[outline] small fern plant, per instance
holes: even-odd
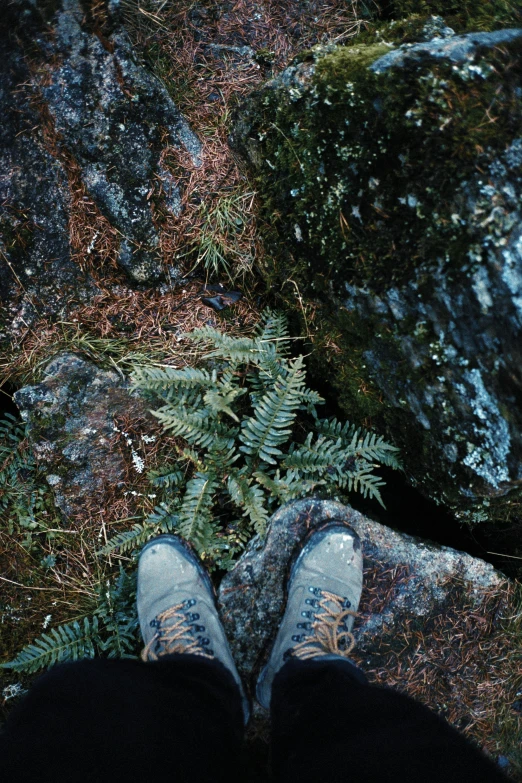
[[[63,662],[99,656],[111,658],[132,658],[137,656],[138,648],[138,622],[135,599],[135,573],[128,574],[120,567],[120,573],[113,582],[107,581],[99,585],[95,610],[90,614],[68,623],[50,629],[21,650],[14,660],[1,664],[0,668],[8,669],[20,673],[33,674],[41,670]]]
[[[378,464],[399,468],[397,449],[376,434],[333,418],[321,418],[316,410],[325,400],[306,386],[303,355],[293,358],[289,355],[291,340],[284,315],[266,310],[253,337],[233,337],[207,326],[188,334],[193,341],[207,347],[206,360],[198,368],[141,367],[134,370],[133,386],[156,404],[152,412],[167,433],[178,437],[178,460],[149,475],[153,485],[163,493],[163,500],[146,520],[112,538],[104,551],[133,551],[157,533],[174,531],[192,543],[210,567],[231,568],[235,557],[255,533],[263,535],[270,515],[284,502],[310,495],[345,498],[352,491],[382,502],[380,487],[385,483],[373,471]]]
[[[10,536],[17,527],[30,531],[38,527],[40,516],[48,511],[48,490],[37,481],[36,463],[33,454],[26,441],[26,425],[9,413],[5,413],[5,418],[0,421],[0,520]]]

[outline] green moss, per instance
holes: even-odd
[[[374,18],[387,20],[392,19],[402,19],[415,14],[423,16],[439,15],[445,18],[448,24],[457,32],[467,32],[475,30],[489,31],[501,28],[518,26],[521,21],[521,11],[519,3],[512,0],[487,0],[482,2],[477,0],[376,0]]]
[[[404,283],[419,264],[444,261],[455,273],[467,265],[470,243],[481,243],[484,231],[479,219],[465,223],[459,216],[459,200],[468,181],[521,132],[522,112],[518,91],[522,76],[521,42],[480,51],[462,65],[428,59],[377,74],[367,67],[390,47],[384,44],[342,47],[316,59],[315,67],[302,62],[291,79],[263,94],[254,130],[259,140],[258,155],[261,165],[257,182],[270,231],[268,235],[279,247],[284,236],[288,263],[281,266],[279,248],[278,277],[291,277],[319,294],[334,281],[356,283],[380,290],[392,283]]]

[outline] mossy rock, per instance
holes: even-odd
[[[503,498],[521,482],[522,431],[520,330],[522,325],[522,238],[519,226],[522,201],[522,29],[455,35],[444,23],[432,40],[424,41],[426,26],[417,23],[417,41],[395,46],[389,41],[364,36],[347,46],[313,50],[304,54],[281,75],[252,96],[238,114],[230,141],[253,165],[266,227],[267,255],[263,271],[268,284],[281,291],[283,300],[305,321],[319,349],[311,359],[317,373],[329,378],[348,417],[378,426],[401,447],[408,475],[426,493],[472,523],[491,515],[503,519]]]

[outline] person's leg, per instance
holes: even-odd
[[[180,783],[198,781],[229,781],[240,763],[243,729],[243,715],[240,692],[230,672],[218,661],[182,654],[149,663],[131,660],[92,660],[58,666],[37,680],[26,697],[12,713],[0,738],[1,779],[15,783],[30,782],[99,783],[121,781],[171,780]]]
[[[346,781],[361,783],[397,783],[409,780],[427,783],[499,783],[506,780],[495,766],[447,724],[423,706],[392,690],[368,686],[365,677],[347,657],[355,642],[351,632],[361,596],[363,571],[361,544],[357,534],[342,522],[331,520],[321,528],[311,532],[292,567],[287,586],[287,604],[268,662],[259,676],[256,692],[261,705],[271,709],[273,732],[273,768],[278,783],[306,783]]]
[[[0,763],[4,772],[8,763],[10,783],[30,781],[62,781],[69,783],[160,780],[185,781],[226,781],[236,772],[241,752],[243,725],[250,709],[219,617],[212,586],[203,565],[179,537],[166,534],[149,542],[139,555],[137,605],[143,642],[142,662],[97,660],[59,666],[40,679],[13,715],[0,739]]]
[[[368,685],[362,672],[347,661],[317,658],[307,661],[290,659],[275,677],[272,692],[271,710],[272,724],[272,762],[275,779],[278,783],[333,783],[346,780],[365,783],[402,783],[406,780],[427,783],[506,783],[506,779],[495,765],[434,713],[422,705],[393,690]]]

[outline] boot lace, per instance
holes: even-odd
[[[326,654],[332,654],[347,657],[355,646],[355,639],[352,633],[347,628],[346,621],[348,617],[357,617],[356,612],[350,610],[350,601],[344,597],[318,588],[310,587],[309,591],[314,594],[316,598],[307,598],[305,603],[313,608],[302,612],[302,616],[311,619],[311,622],[299,622],[296,627],[309,632],[292,636],[292,641],[297,643],[288,650],[285,657],[289,655],[305,660]]]
[[[162,656],[177,653],[190,653],[209,658],[214,658],[214,652],[209,646],[211,640],[199,634],[205,633],[205,626],[196,624],[200,617],[198,613],[187,611],[197,604],[196,599],[188,599],[161,612],[151,621],[150,625],[155,628],[154,635],[142,651],[141,658],[145,661],[155,661]]]

